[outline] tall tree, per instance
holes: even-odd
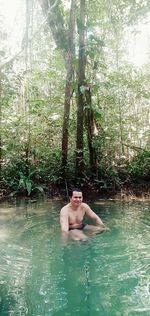
[[[66,79],[65,94],[64,111],[63,122],[62,143],[62,169],[65,177],[65,170],[67,165],[68,151],[68,139],[69,135],[68,128],[69,124],[70,106],[70,102],[72,91],[73,68],[73,59],[75,55],[75,46],[74,42],[75,30],[75,10],[76,6],[75,4],[75,0],[71,0],[70,18],[68,30],[68,39],[67,60],[67,66],[66,64],[67,70]]]
[[[85,117],[85,121],[87,132],[87,136],[89,153],[90,169],[92,177],[95,177],[97,173],[97,154],[96,149],[94,146],[94,138],[97,131],[96,125],[94,117],[94,111],[92,105],[92,101],[91,88],[87,86],[86,93],[85,91],[86,99]]]
[[[75,28],[75,21],[76,1],[74,0],[71,1],[70,15],[69,19],[68,28],[65,28],[65,22],[61,13],[61,1],[44,0],[40,0],[41,5],[44,13],[47,17],[47,18],[53,37],[58,48],[61,49],[64,59],[66,67],[66,81],[65,90],[64,113],[63,119],[62,138],[62,169],[64,177],[65,177],[68,155],[68,139],[69,135],[68,128],[69,124],[70,106],[70,102],[72,91],[73,66],[73,60],[75,52],[74,44]]]
[[[77,129],[76,150],[76,170],[78,175],[82,175],[84,167],[83,154],[83,118],[85,101],[84,98],[85,76],[85,66],[86,62],[85,57],[85,0],[80,0],[80,13],[78,26],[79,38],[79,54],[78,75],[78,92],[77,113]]]
[[[84,121],[86,126],[89,154],[89,159],[91,172],[96,175],[97,169],[97,159],[96,150],[93,145],[95,125],[94,118],[94,112],[92,107],[92,103],[91,88],[88,83],[88,81],[86,77],[87,53],[88,48],[85,39],[87,31],[87,26],[85,25],[86,15],[86,0],[80,0],[80,13],[78,26],[79,36],[79,52],[78,75],[78,93],[77,116],[77,132],[76,155],[76,170],[78,175],[82,175],[84,168],[84,158],[83,153],[84,149],[83,140],[83,131]]]
[[[2,157],[2,141],[1,132],[0,135],[0,178],[1,176],[1,171]],[[1,93],[2,89],[1,84],[1,79],[2,75],[1,74],[1,70],[0,72],[0,98],[1,100],[1,95],[2,91]],[[2,114],[1,103],[0,105],[0,125],[1,127],[1,123],[2,117],[1,119]]]

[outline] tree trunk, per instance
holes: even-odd
[[[79,57],[78,78],[78,91],[77,112],[77,129],[76,150],[76,170],[77,176],[81,176],[82,177],[84,169],[83,145],[83,120],[84,106],[85,102],[84,95],[82,88],[85,84],[85,0],[80,0],[80,15],[79,36]]]
[[[73,69],[72,62],[75,52],[74,44],[75,26],[76,1],[74,0],[71,1],[70,18],[68,28],[68,30],[65,29],[65,23],[60,9],[61,1],[47,0],[39,0],[40,4],[49,24],[53,37],[57,46],[61,51],[65,62],[67,74],[66,75],[65,97],[64,106],[63,124],[62,133],[62,162],[61,160],[62,168],[62,172],[65,179],[66,173],[66,169],[68,157],[68,141],[69,135],[68,128],[69,124],[70,108],[70,103],[72,88]]]
[[[69,26],[68,33],[69,31],[68,38],[68,44],[67,63],[67,72],[66,79],[65,94],[64,111],[63,122],[62,141],[62,169],[64,177],[65,177],[66,168],[67,164],[68,152],[68,139],[69,135],[68,128],[69,124],[70,106],[70,102],[72,90],[73,67],[73,58],[75,55],[74,39],[75,29],[75,8],[76,8],[75,4],[76,0],[72,0],[71,4],[70,17]]]
[[[0,132],[0,181],[1,179],[1,175],[2,161],[2,137]],[[2,115],[2,105],[0,102],[0,125],[1,127]],[[1,77],[2,77],[1,74],[1,70],[0,72],[0,99],[1,97],[2,92]]]
[[[51,31],[53,37],[57,46],[62,52],[62,54],[67,65],[66,53],[67,51],[68,43],[67,32],[65,28],[65,24],[63,16],[61,12],[61,4],[62,6],[61,0],[57,1],[51,0],[39,0],[39,2],[42,8],[42,10],[45,16]]]
[[[96,125],[94,119],[94,115],[92,107],[91,92],[90,87],[87,87],[85,94],[86,98],[86,102],[87,106],[85,110],[85,122],[87,130],[87,135],[89,152],[90,166],[91,172],[93,178],[97,173],[97,156],[95,147],[93,145],[93,139],[95,135],[94,134]]]

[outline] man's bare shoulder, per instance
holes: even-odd
[[[82,202],[82,208],[85,210],[89,210],[90,208],[88,204]]]
[[[69,205],[69,203],[63,207],[62,208],[60,212],[62,213],[60,214],[68,213],[70,203]]]

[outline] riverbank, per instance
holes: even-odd
[[[150,201],[150,182],[142,182],[140,183],[133,183],[129,186],[130,185],[123,185],[118,189],[117,190],[114,186],[108,189],[98,187],[91,184],[82,186],[83,195],[85,200],[96,200],[100,199],[105,200],[112,200],[131,201],[135,200],[136,201],[146,201],[144,200]],[[73,185],[70,186],[70,188],[62,186],[52,186],[52,185],[48,187],[42,192],[32,192],[30,196],[27,195],[27,192],[20,192],[22,193],[14,192],[9,191],[11,190],[1,188],[0,191],[0,201],[14,197],[20,197],[30,199],[34,198],[38,198],[42,196],[49,199],[60,200],[68,200],[69,198],[69,192],[73,187]]]

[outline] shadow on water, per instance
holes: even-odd
[[[111,231],[92,237],[86,242],[68,241],[65,245],[62,241],[59,226],[59,213],[62,203],[58,201],[39,201],[33,203],[23,201],[16,204],[8,203],[2,204],[0,210],[0,312],[0,316],[27,316],[73,316],[77,315],[82,316],[150,316],[150,205],[145,203],[135,203],[121,204],[117,203],[91,204],[92,208],[99,214]]]

